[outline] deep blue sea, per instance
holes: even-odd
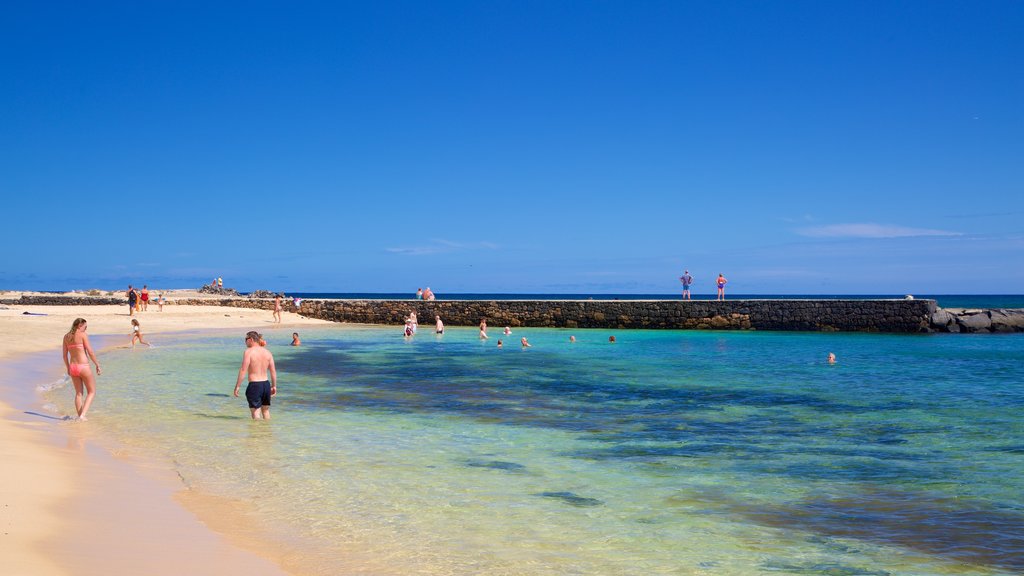
[[[505,338],[501,349],[469,327],[402,338],[399,327],[330,326],[302,331],[303,347],[290,348],[290,329],[266,334],[281,376],[271,422],[251,422],[244,400],[230,397],[244,344],[242,333],[149,337],[155,348],[104,352],[104,373],[88,425],[116,440],[125,455],[135,451],[167,460],[191,489],[251,508],[253,528],[291,549],[307,574],[671,575],[979,575],[1024,574],[1024,334],[980,335],[522,329]],[[59,387],[46,393],[58,413],[73,411],[70,389]],[[834,366],[824,362],[829,351],[839,358]],[[517,344],[526,335],[533,347]]]
[[[671,300],[680,299],[680,294],[525,294],[500,293],[459,293],[455,294],[440,294],[436,297],[440,300],[642,300]],[[946,308],[1024,308],[1024,295],[913,295],[917,298],[937,300],[939,306]],[[296,292],[286,294],[291,297],[318,299],[414,299],[414,293],[369,293],[347,292]],[[729,293],[728,299],[903,299],[906,294],[870,295],[825,295],[733,294]],[[714,300],[717,296],[711,293],[705,294],[692,293],[692,298],[699,300]]]

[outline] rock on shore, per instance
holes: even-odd
[[[1001,309],[939,308],[931,315],[930,322],[931,329],[938,332],[961,333],[1024,332],[1024,309]]]

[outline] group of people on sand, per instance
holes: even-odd
[[[684,270],[684,274],[679,279],[683,286],[682,297],[685,300],[691,300],[690,288],[693,283],[693,279],[688,270]],[[721,272],[716,279],[717,296],[716,300],[725,300],[725,287],[728,281]]]
[[[126,295],[128,300],[129,310],[129,316],[133,316],[137,312],[147,311],[150,300],[150,293],[148,289],[148,285],[143,285],[142,290],[137,290],[129,283]],[[154,301],[159,306],[159,311],[163,311],[163,305],[167,302],[161,292]]]
[[[420,300],[431,301],[435,300],[435,296],[430,287],[426,287],[426,289],[417,288],[415,299]]]

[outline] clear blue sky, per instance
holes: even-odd
[[[684,267],[696,277],[697,292],[709,292],[719,271],[728,276],[732,293],[1024,293],[1024,2],[643,2],[514,2],[20,2],[0,7],[0,289],[121,288],[129,282],[165,288],[193,287],[222,275],[228,287],[293,291],[411,291],[429,284],[436,293],[473,292],[673,293]]]

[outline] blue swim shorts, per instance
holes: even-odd
[[[271,405],[271,385],[269,381],[262,381],[258,382],[249,382],[245,392],[249,407],[255,409]]]

